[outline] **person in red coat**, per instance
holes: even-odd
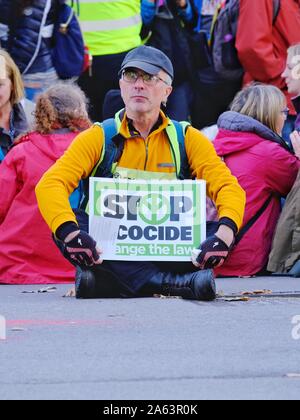
[[[256,84],[245,88],[236,95],[231,107],[231,111],[222,114],[218,121],[219,132],[214,142],[217,153],[221,156],[246,193],[247,198],[243,226],[247,225],[250,220],[255,216],[271,196],[271,200],[264,211],[254,224],[246,233],[234,249],[222,267],[216,269],[216,275],[221,276],[250,276],[258,273],[265,269],[271,248],[272,240],[281,209],[281,197],[286,197],[293,186],[300,166],[300,161],[290,150],[281,137],[282,130],[288,110],[285,97],[279,89],[273,86]]]
[[[273,25],[273,0],[240,0],[240,10],[236,40],[236,46],[238,53],[239,59],[245,71],[244,80],[244,85],[254,81],[277,86],[286,96],[290,113],[290,128],[287,124],[287,132],[283,134],[285,139],[289,141],[289,135],[292,130],[296,114],[292,104],[290,96],[287,90],[285,81],[282,77],[282,73],[285,67],[287,56],[287,50],[289,46],[300,42],[300,0],[280,0],[280,7],[278,15]]]
[[[38,97],[35,115],[35,131],[21,137],[18,144],[10,150],[0,166],[0,189],[1,193],[0,208],[0,284],[50,284],[62,282],[74,282],[74,268],[68,261],[63,258],[52,239],[50,231],[39,212],[35,195],[35,187],[43,174],[64,153],[79,131],[88,128],[90,124],[86,109],[86,99],[83,93],[77,86],[66,83],[60,82]]]

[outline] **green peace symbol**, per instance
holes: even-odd
[[[168,199],[161,194],[153,193],[145,196],[140,200],[139,207],[139,214],[142,220],[146,223],[152,225],[158,225],[162,224],[166,222],[170,216],[170,204]]]

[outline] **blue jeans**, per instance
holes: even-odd
[[[35,102],[37,95],[43,92],[51,86],[55,84],[59,79],[54,69],[50,69],[48,72],[42,73],[31,74],[27,74],[23,76],[23,80],[25,91],[26,98],[31,101]]]
[[[290,134],[294,131],[295,127],[296,116],[289,115],[286,120],[285,124],[283,128],[282,137],[288,144],[292,149],[292,147],[290,138]]]

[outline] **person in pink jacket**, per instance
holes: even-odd
[[[230,255],[224,265],[216,270],[217,276],[249,276],[258,274],[265,269],[271,248],[272,240],[281,209],[281,197],[286,197],[295,182],[300,164],[299,159],[294,155],[281,137],[281,134],[288,111],[285,95],[276,86],[254,84],[247,87],[237,94],[231,106],[231,110],[221,115],[218,121],[219,132],[214,143],[217,153],[222,157],[245,191],[247,197],[245,215],[243,225],[247,227],[247,231]],[[250,228],[249,222],[258,215],[257,219]]]
[[[17,145],[10,150],[0,166],[0,190],[1,194],[0,207],[0,284],[50,284],[62,282],[74,282],[74,267],[63,258],[52,239],[50,230],[40,215],[35,196],[35,187],[43,174],[65,151],[78,133],[90,126],[86,108],[86,99],[82,91],[77,86],[61,82],[46,91],[38,97],[35,114],[35,131],[22,136]]]

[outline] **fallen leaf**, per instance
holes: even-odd
[[[71,298],[76,296],[75,287],[72,287],[71,289],[67,291],[65,295],[62,296],[65,298]]]
[[[255,291],[248,292],[248,291],[240,293],[242,294],[241,295],[245,296],[254,295],[258,295],[263,294],[265,295],[274,293],[270,290],[253,290]]]
[[[227,302],[236,302],[241,301],[246,302],[250,300],[250,298],[248,297],[225,297],[220,299]]]

